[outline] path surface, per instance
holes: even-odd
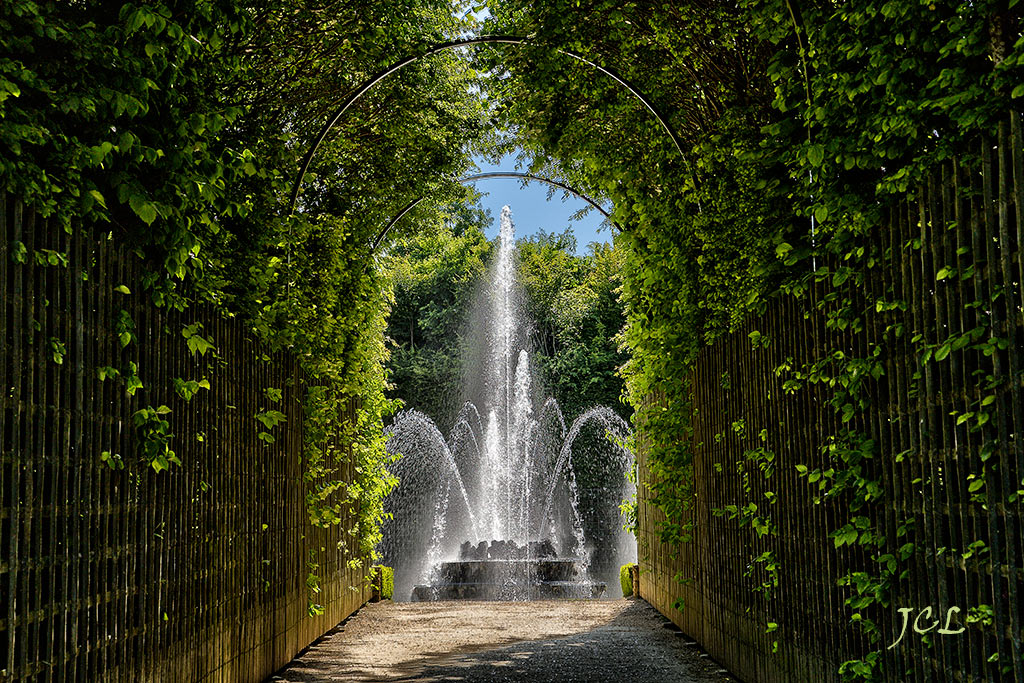
[[[561,601],[514,603],[478,602],[403,603],[384,602],[365,606],[358,613],[310,647],[270,681],[304,682],[343,681],[356,683],[384,681],[429,682],[437,681],[534,683],[723,683],[716,664],[702,657],[674,631],[664,627],[666,621],[645,602],[639,600]]]

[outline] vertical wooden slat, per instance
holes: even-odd
[[[1014,291],[1015,279],[1013,273],[1013,246],[1011,242],[1009,209],[1012,189],[1009,121],[1004,120],[999,123],[997,154],[998,158],[998,234],[1000,301],[994,308],[999,316],[994,326],[1008,343],[1007,351],[993,353],[995,375],[1009,386],[1009,391],[999,389],[998,435],[1001,446],[999,462],[1001,499],[1005,499],[1024,484],[1019,477],[1014,477],[1016,460],[1013,450],[1020,441],[1020,436],[1015,434],[1011,438],[1013,417],[1021,413],[1019,354],[1015,352],[1021,348],[1016,321],[1015,301],[1020,300]],[[1006,585],[1008,607],[1006,611],[1008,632],[1000,629],[998,636],[1008,649],[1007,657],[1000,657],[1003,666],[1011,667],[1017,680],[1024,679],[1020,638],[1020,615],[1015,607],[1019,605],[1018,596],[1019,583],[1015,576],[1017,564],[1018,548],[1021,544],[1019,519],[1004,509],[1000,512],[1005,539],[1005,561],[1009,576]]]
[[[963,549],[976,535],[969,504],[967,475],[970,461],[978,449],[977,440],[964,422],[955,428],[957,449],[954,455],[956,479],[949,488],[955,508],[951,507],[950,513],[959,523],[959,540],[953,549],[955,585],[960,587],[958,602],[953,605],[963,610],[963,605],[974,604],[971,592],[968,569],[962,557]],[[971,329],[970,312],[965,306],[974,299],[971,293],[973,286],[964,279],[974,263],[970,202],[964,195],[970,187],[970,178],[960,162],[954,160],[953,181],[954,218],[956,225],[956,271],[959,278],[954,305],[958,334],[966,334]],[[973,358],[969,355],[962,360],[956,354],[953,381],[958,388],[956,394],[950,397],[952,413],[961,415],[971,411],[971,398],[968,389]],[[966,675],[980,676],[980,660],[973,648],[960,647],[961,669]],[[955,554],[959,549],[960,557]]]
[[[910,501],[907,451],[908,453],[910,424],[908,403],[909,399],[906,368],[908,334],[904,331],[895,338],[890,355],[891,387],[895,389],[889,413],[893,422],[893,445],[888,451],[882,450],[882,457],[890,460],[894,473],[895,492],[889,503],[890,508],[889,515],[895,524],[900,524],[907,518]],[[901,206],[892,207],[890,218],[890,258],[886,267],[891,272],[892,300],[903,304],[904,308],[908,305],[908,293],[906,288],[904,215]],[[885,665],[888,672],[902,671],[904,648],[888,649],[888,644],[896,641],[895,627],[888,629],[884,628],[887,624],[883,623],[882,641],[887,644]],[[904,540],[894,533],[890,538],[893,548],[898,548]],[[893,593],[900,595],[898,583]],[[896,336],[896,327],[891,333]],[[894,594],[892,603],[897,599]]]
[[[927,376],[932,383],[929,396],[931,423],[929,469],[929,492],[924,501],[924,516],[931,529],[933,548],[949,549],[951,542],[948,533],[942,503],[947,500],[950,472],[947,464],[953,450],[948,411],[941,408],[949,403],[950,385],[946,376],[951,361],[948,357],[942,361],[928,363]],[[947,312],[947,293],[951,279],[947,277],[939,280],[938,273],[949,264],[945,247],[949,234],[945,212],[944,194],[946,183],[943,173],[944,169],[939,168],[931,176],[928,187],[929,240],[923,243],[923,250],[930,248],[930,264],[925,273],[925,280],[932,290],[932,311],[929,317],[935,320],[935,342],[940,344],[949,343],[951,332]],[[928,603],[937,611],[950,604],[950,589],[947,583],[947,560],[943,552],[932,553],[935,579],[932,585],[933,600]],[[936,643],[933,667],[941,671],[954,669],[952,645],[948,639],[941,639]]]
[[[1014,231],[1017,255],[1018,295],[1019,312],[1024,313],[1024,134],[1021,113],[1013,110],[1010,115],[1010,137],[1014,211]],[[1018,471],[1024,471],[1024,451],[1018,447]],[[1019,325],[1021,321],[1018,315],[1015,323]]]
[[[23,434],[26,457],[21,458],[21,487],[19,492],[21,552],[24,557],[35,557],[34,532],[38,527],[34,495],[35,456],[40,450],[38,425],[40,421],[40,389],[44,382],[45,365],[48,361],[48,342],[37,333],[38,315],[46,323],[45,292],[45,269],[34,262],[35,249],[45,248],[45,237],[35,230],[36,212],[30,207],[25,207],[23,218],[26,238],[29,242],[29,284],[25,293],[27,301],[23,320],[25,339],[28,345],[24,370],[23,399],[25,403],[25,419],[19,429]],[[25,677],[35,674],[36,652],[36,626],[33,613],[35,606],[34,575],[37,570],[34,562],[21,562],[19,557],[20,570],[18,599],[21,605],[20,628],[22,639],[18,667]]]
[[[0,640],[0,667],[10,675],[13,626],[12,595],[9,582],[12,565],[17,556],[11,546],[12,533],[10,529],[15,501],[11,484],[15,467],[15,454],[8,446],[8,435],[14,428],[7,415],[16,409],[12,403],[13,397],[8,395],[8,388],[13,388],[13,377],[17,368],[11,363],[0,363],[0,386],[3,390],[0,394],[0,531],[0,548],[8,554],[0,562],[0,594],[6,607],[0,616],[5,634]],[[8,219],[8,196],[0,191],[0,356],[13,359],[14,340],[10,335],[10,322],[13,318],[13,288],[9,282],[14,276],[12,271],[18,267],[13,262],[11,247],[13,242]]]
[[[999,262],[996,241],[992,238],[998,224],[995,189],[995,167],[993,158],[993,144],[989,139],[983,139],[981,144],[982,174],[982,194],[986,256],[985,272],[982,281],[984,285],[983,295],[979,300],[991,310],[988,322],[990,337],[998,337],[1000,332],[997,326],[999,303],[995,301],[996,289],[996,275],[999,271]],[[1006,606],[1000,598],[1003,591],[1003,578],[1000,571],[988,571],[991,590],[990,604],[993,608],[996,639],[992,642],[1001,660],[1000,643],[1007,624]],[[988,541],[990,556],[995,560],[1003,556],[1003,534],[997,506],[988,506]],[[988,496],[1001,491],[999,472],[990,466],[985,477],[985,490]],[[998,377],[998,353],[992,353],[992,374]],[[1005,406],[997,399],[998,412],[1005,415]]]
[[[12,292],[13,309],[10,323],[12,344],[11,362],[14,370],[10,391],[14,417],[11,433],[10,506],[10,524],[8,591],[8,651],[7,670],[12,677],[19,674],[17,658],[22,632],[17,620],[19,604],[23,598],[19,593],[18,581],[22,562],[19,547],[21,532],[21,504],[20,500],[21,472],[25,458],[21,441],[21,427],[25,419],[25,407],[22,402],[22,374],[24,366],[23,353],[23,332],[22,318],[24,302],[24,265],[15,265]],[[13,243],[23,243],[22,223],[23,209],[21,202],[16,200],[13,204],[12,231],[11,238]]]
[[[1013,403],[1014,465],[1015,472],[1014,481],[1024,482],[1024,408],[1021,397],[1021,360],[1016,350],[1020,348],[1024,331],[1024,133],[1019,110],[1010,113],[1010,135],[1009,139],[1013,200],[1013,223],[1006,227],[1016,251],[1016,274],[1017,292],[1016,305],[1010,307],[1014,312],[1009,320],[1010,328],[1017,342],[1011,345]],[[1023,678],[1021,650],[1021,616],[1024,606],[1019,584],[1024,581],[1024,537],[1024,522],[1019,515],[1013,519],[1018,547],[1011,570],[1017,573],[1018,594],[1010,607],[1017,619],[1011,638],[1016,654],[1014,671],[1018,679]]]
[[[883,369],[879,387],[872,387],[872,404],[877,407],[872,416],[876,447],[875,463],[881,476],[883,495],[876,523],[889,542],[884,549],[892,553],[896,532],[895,517],[890,506],[896,497],[896,485],[891,455],[898,452],[891,430],[892,387],[895,382],[891,355],[886,354],[877,359]],[[891,302],[894,298],[890,267],[893,251],[892,211],[891,207],[883,220],[878,248],[879,253],[875,277],[867,277],[874,286],[867,303],[869,309],[872,301]],[[887,335],[885,327],[891,320],[889,313],[876,316],[869,328],[872,356],[875,349],[884,349]],[[882,642],[891,642],[887,621],[878,619]],[[883,652],[883,664],[888,667],[891,663],[884,658],[889,653]]]
[[[120,549],[113,523],[116,507],[115,490],[119,482],[119,474],[107,465],[98,467],[95,485],[99,489],[97,503],[101,511],[98,527],[101,553],[99,561],[100,589],[105,595],[101,617],[106,631],[97,635],[102,647],[97,669],[102,672],[112,671],[118,666],[117,654],[122,633],[117,596],[117,581],[114,569],[118,561]],[[89,311],[95,318],[90,321],[89,329],[96,342],[96,366],[112,366],[113,362],[109,335],[97,325],[97,319],[110,319],[96,282],[107,282],[105,251],[98,249],[92,243],[83,247],[83,270],[88,278],[87,291],[91,300]],[[109,420],[105,418],[109,410],[113,380],[95,381],[94,394],[96,403],[93,415],[96,426],[96,457],[106,449],[115,454]]]

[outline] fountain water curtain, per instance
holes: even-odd
[[[385,502],[388,514],[381,548],[385,563],[395,567],[395,599],[527,599],[539,597],[588,597],[619,593],[618,566],[636,559],[636,542],[623,527],[619,503],[636,492],[626,476],[634,457],[623,445],[630,427],[611,409],[600,405],[583,412],[569,426],[556,400],[540,396],[528,348],[532,328],[523,311],[521,293],[515,277],[515,237],[510,208],[502,208],[497,255],[479,306],[483,323],[472,334],[477,348],[467,373],[476,389],[465,388],[467,396],[446,438],[431,418],[413,409],[399,413],[388,431],[387,450],[403,455],[392,466],[401,483]]]

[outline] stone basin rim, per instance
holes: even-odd
[[[457,560],[443,561],[439,564],[445,565],[460,564],[489,563],[543,563],[576,564],[582,561],[577,558],[539,558],[496,559],[478,560]]]

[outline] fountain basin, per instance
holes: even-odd
[[[412,601],[459,600],[522,600],[564,598],[597,598],[603,595],[607,587],[605,583],[578,579],[581,573],[577,561],[570,558],[545,558],[541,559],[464,560],[440,563],[438,583],[432,585],[422,584],[414,587]]]

